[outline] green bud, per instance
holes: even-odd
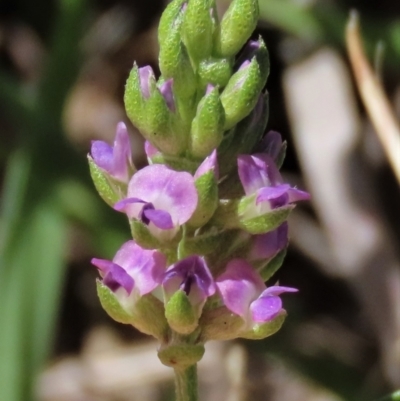
[[[262,74],[258,63],[256,57],[253,57],[252,61],[248,64],[241,67],[231,78],[221,95],[221,101],[224,107],[226,115],[225,129],[231,128],[250,113],[254,108],[265,83],[265,78]]]
[[[199,324],[202,328],[200,340],[202,342],[213,340],[222,340],[222,341],[235,339],[239,336],[244,325],[243,319],[239,316],[232,313],[224,306],[215,309],[204,311],[200,320]]]
[[[179,27],[183,20],[183,16],[186,8],[184,5],[188,0],[174,0],[170,2],[162,14],[159,24],[158,31],[158,40],[161,47],[162,47],[169,34],[171,27]]]
[[[188,3],[184,18],[182,29],[182,34],[183,40],[193,61],[197,65],[202,60],[207,58],[211,55],[213,44],[213,34],[214,24],[211,16],[210,7],[210,0],[190,0]]]
[[[160,301],[152,295],[148,294],[135,300],[133,304],[128,310],[123,307],[113,292],[106,286],[102,284],[100,280],[97,280],[97,292],[102,306],[107,313],[116,321],[125,324],[130,324],[140,331],[146,334],[151,335],[160,340],[162,340],[166,335],[168,327],[164,314],[164,307],[161,301]]]
[[[206,224],[210,219],[213,215],[218,206],[218,184],[214,172],[210,171],[201,176],[195,181],[195,185],[197,190],[198,196],[198,202],[197,207],[194,213],[190,219],[188,224],[193,227],[200,227]]]
[[[221,27],[219,40],[217,40],[216,53],[224,57],[232,57],[239,51],[249,38],[256,27],[259,16],[258,0],[233,0],[230,5],[221,22]]]
[[[100,196],[108,205],[113,206],[117,202],[122,199],[126,196],[127,189],[127,185],[114,179],[108,174],[103,169],[99,168],[90,155],[88,155],[88,159],[91,177],[96,189]]]
[[[218,87],[214,88],[210,85],[205,96],[201,100],[197,108],[196,116],[193,120],[191,128],[191,152],[194,156],[202,159],[209,155],[212,151],[218,147],[223,138],[225,118],[225,113],[220,99]]]
[[[204,345],[200,344],[190,344],[182,343],[180,344],[175,344],[162,346],[158,352],[158,356],[160,360],[164,365],[177,369],[185,369],[195,364],[201,360],[205,352]]]
[[[286,317],[287,313],[283,310],[276,318],[269,322],[262,324],[255,324],[251,330],[241,333],[239,337],[247,339],[256,340],[263,339],[270,336],[278,331],[282,326]]]
[[[198,318],[197,313],[195,309],[190,302],[189,298],[183,290],[177,290],[168,301],[165,306],[165,316],[167,320],[170,327],[178,333],[186,335],[191,333],[195,330],[198,325]]]
[[[202,87],[206,87],[208,83],[223,88],[228,84],[229,80],[232,75],[232,63],[231,59],[224,58],[222,59],[214,59],[204,60],[200,63],[197,71],[199,76]]]
[[[136,63],[135,63],[130,73],[126,83],[124,96],[124,100],[126,112],[129,118],[136,127],[140,130],[144,129],[144,124],[145,120],[144,111],[145,100],[142,93],[140,82],[139,73],[139,69]]]
[[[159,59],[159,66],[164,79],[168,79],[173,78],[174,82],[174,92],[178,100],[189,99],[195,94],[197,87],[197,80],[191,64],[190,59],[185,46],[182,42],[182,39],[179,25],[176,25],[169,29],[168,35],[160,48]]]

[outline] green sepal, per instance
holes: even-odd
[[[181,239],[181,230],[171,239],[165,239],[161,238],[162,234],[161,233],[159,237],[155,237],[150,231],[146,225],[140,221],[132,219],[129,223],[130,223],[131,233],[133,238],[137,244],[146,249],[160,249],[167,250],[177,246]]]
[[[213,59],[203,60],[199,65],[197,72],[200,78],[201,85],[205,88],[209,84],[223,88],[227,85],[232,75],[232,59],[226,58],[220,59]]]
[[[198,228],[206,224],[210,220],[218,206],[218,184],[215,175],[213,171],[210,171],[200,176],[196,181],[195,179],[195,185],[198,195],[198,202],[197,207],[194,213],[188,222],[189,226]]]
[[[241,227],[251,234],[264,234],[277,228],[284,222],[286,221],[289,216],[290,212],[294,209],[295,205],[288,205],[274,209],[255,217],[246,218],[246,212],[249,207],[253,207],[256,195],[245,196],[239,201],[238,208],[238,212],[240,224]]]
[[[221,229],[232,229],[240,227],[240,223],[239,219],[238,210],[239,201],[235,199],[221,199],[216,211],[213,217],[209,223]]]
[[[260,140],[265,132],[268,119],[268,94],[261,94],[255,107],[250,114],[226,134],[218,150],[219,163],[221,176],[225,175],[237,168],[237,154],[249,154]],[[232,174],[220,186],[222,195],[226,197],[225,193],[232,193],[232,188],[239,186],[241,189],[241,185],[237,175]]]
[[[266,79],[261,72],[260,67],[255,56],[253,58],[249,65],[238,71],[232,76],[221,95],[221,101],[225,111],[225,128],[226,130],[231,128],[250,113],[256,105],[260,94],[263,88]]]
[[[208,58],[211,54],[213,46],[214,24],[210,12],[210,0],[190,0],[187,6],[182,27],[182,34],[183,40],[194,63],[196,65],[202,60]]]
[[[161,47],[163,46],[165,41],[168,38],[171,27],[179,27],[182,22],[184,13],[183,6],[187,0],[174,0],[170,2],[162,14],[159,24],[158,29],[158,41]]]
[[[136,220],[131,220],[130,223],[131,233],[133,238],[138,245],[145,249],[158,249],[162,246],[159,240],[153,236],[146,225],[140,221]]]
[[[127,324],[133,324],[133,316],[124,309],[119,302],[117,298],[112,291],[99,280],[96,280],[97,292],[100,302],[103,308],[112,319],[120,323]]]
[[[158,356],[160,360],[164,365],[177,369],[185,369],[195,364],[201,360],[204,354],[205,350],[203,344],[193,344],[182,343],[178,344],[165,345],[161,347],[158,352]]]
[[[220,34],[216,46],[216,53],[224,57],[232,57],[239,51],[249,38],[256,27],[259,16],[258,0],[233,0],[223,17],[221,23]]]
[[[168,326],[164,313],[164,304],[151,294],[147,294],[132,302],[132,307],[129,312],[122,306],[113,292],[99,280],[96,281],[97,292],[102,306],[112,319],[124,324],[130,324],[140,331],[146,334],[151,335],[160,340],[166,337]]]
[[[98,193],[103,200],[109,205],[113,207],[115,203],[122,199],[126,196],[127,185],[114,179],[96,164],[90,155],[88,155],[88,159],[90,172],[93,182]]]
[[[218,87],[215,87],[207,94],[202,98],[198,105],[196,115],[192,122],[191,129],[191,153],[198,158],[205,158],[215,149],[219,146],[223,138],[225,119],[225,112],[220,99]]]
[[[271,321],[263,324],[255,324],[251,330],[242,333],[237,337],[254,340],[258,340],[263,339],[270,336],[278,331],[282,326],[287,315],[286,311],[282,311],[278,316]]]
[[[252,234],[263,234],[273,230],[281,225],[285,221],[286,221],[290,213],[294,209],[295,205],[288,205],[270,211],[262,215],[251,218],[246,219],[244,218],[240,219],[240,224],[243,229]],[[239,204],[239,215],[241,215],[242,204],[242,200]],[[249,197],[243,197],[246,198],[251,198]]]
[[[183,157],[173,156],[166,155],[161,153],[158,153],[151,158],[152,164],[164,164],[177,171],[185,171],[194,174],[199,166],[200,162],[194,161]]]
[[[195,309],[190,302],[189,298],[183,290],[177,290],[168,301],[165,306],[165,316],[167,320],[170,327],[178,333],[186,335],[191,333],[195,330],[198,325],[198,317]]]
[[[144,129],[145,119],[145,115],[144,111],[145,105],[145,101],[142,94],[141,89],[139,74],[139,68],[135,62],[134,65],[130,73],[126,83],[124,95],[124,99],[125,109],[128,116],[132,123],[140,130]]]
[[[212,340],[219,340],[223,341],[238,338],[244,325],[244,320],[239,316],[234,314],[224,306],[215,309],[204,311],[200,319],[199,324],[201,331],[200,341],[204,342]]]
[[[214,252],[219,251],[219,255],[224,250],[228,249],[236,235],[231,231],[214,231],[191,237],[183,237],[179,245],[178,250],[179,259],[182,259],[191,255],[208,255]]]
[[[264,282],[265,281],[266,281],[272,277],[279,269],[282,265],[284,261],[287,252],[287,248],[285,248],[276,255],[270,260],[266,263],[262,261],[263,265],[259,267],[257,262],[251,264],[253,264],[253,265],[260,274]]]

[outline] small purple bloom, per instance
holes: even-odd
[[[176,172],[163,165],[156,164],[145,167],[136,173],[129,182],[127,198],[118,202],[114,206],[115,209],[126,213],[130,219],[134,219],[139,220],[146,224],[153,235],[167,239],[171,239],[177,232],[180,226],[188,221],[196,209],[198,198],[197,191],[195,187],[193,178],[188,172]]]
[[[279,295],[285,292],[297,292],[297,289],[288,287],[274,286],[267,288],[259,274],[244,259],[235,259],[229,262],[224,273],[217,278],[216,284],[225,306],[234,313],[242,317],[248,326],[255,323],[265,323],[270,321],[279,315],[282,310],[282,302]]]
[[[267,233],[253,236],[252,239],[253,244],[249,256],[250,260],[262,260],[260,259],[268,260],[274,257],[281,251],[287,247],[288,241],[288,225],[286,221],[276,229]]]
[[[188,297],[192,305],[201,309],[208,297],[212,296],[216,290],[215,284],[211,273],[203,257],[193,255],[179,261],[167,269],[163,282],[163,286],[166,298],[166,302],[176,291],[180,290],[184,291]]]
[[[173,85],[173,79],[171,78],[163,83],[159,88],[160,92],[164,98],[168,107],[170,111],[175,112],[176,108],[172,89]]]
[[[196,171],[194,175],[195,180],[202,176],[210,171],[213,171],[216,179],[218,180],[219,176],[219,170],[217,158],[217,152],[218,151],[214,150],[213,151],[201,164]]]
[[[155,78],[153,70],[151,66],[145,66],[138,69],[139,76],[140,84],[142,94],[145,99],[147,99],[150,97],[150,93],[151,83],[155,81]]]
[[[253,155],[242,155],[238,156],[238,171],[239,177],[244,189],[246,196],[255,195],[255,204],[250,206],[246,213],[246,219],[264,214],[274,209],[302,200],[308,200],[310,197],[308,193],[292,187],[288,184],[284,183],[281,175],[273,159],[267,154],[255,154]]]
[[[129,136],[126,125],[122,122],[117,124],[114,146],[111,146],[103,141],[93,141],[91,147],[91,155],[96,165],[107,172],[111,176],[117,180],[127,184],[134,169],[132,161],[132,156]]]
[[[122,245],[122,246],[116,254],[112,261],[94,258],[90,262],[98,268],[103,279],[103,284],[110,288],[114,292],[125,298],[133,293],[137,296],[142,296],[154,290],[157,286],[161,284],[166,267],[166,258],[161,252],[154,250],[145,250],[131,240]]]

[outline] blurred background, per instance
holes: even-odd
[[[124,84],[134,60],[140,65],[150,64],[157,70],[157,25],[166,0],[0,0],[0,166],[1,198],[0,221],[0,401],[173,401],[172,372],[156,359],[156,343],[129,327],[114,323],[101,308],[95,292],[96,271],[90,264],[91,256],[111,258],[122,242],[130,238],[125,218],[109,209],[94,192],[85,158],[92,139],[113,140],[116,122],[126,119],[122,102]],[[260,0],[261,17],[258,30],[268,45],[272,70],[266,86],[270,94],[270,117],[267,129],[279,130],[290,145],[283,170],[288,180],[311,192],[312,202],[297,207],[291,218],[291,244],[286,262],[274,280],[301,289],[298,295],[284,299],[289,316],[282,330],[271,338],[255,342],[211,343],[200,366],[200,399],[211,401],[368,401],[400,388],[400,188],[356,91],[345,49],[344,32],[350,9],[359,10],[364,41],[370,60],[375,61],[383,85],[399,119],[400,113],[400,2],[391,0]],[[136,166],[144,165],[142,141],[134,127],[130,126]],[[229,2],[218,2],[222,14]]]

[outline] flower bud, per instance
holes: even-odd
[[[209,0],[190,0],[187,6],[182,27],[182,35],[183,39],[191,58],[196,65],[202,60],[208,58],[211,54],[213,43],[213,33],[214,26],[211,13],[210,11]]]
[[[200,227],[207,223],[213,215],[218,205],[218,174],[217,153],[215,149],[199,167],[195,174],[195,184],[198,195],[198,202],[196,210],[189,221],[188,224],[193,227]]]
[[[262,74],[256,57],[253,57],[252,61],[243,63],[241,67],[231,78],[221,95],[221,100],[226,114],[225,129],[231,128],[250,113],[254,108],[257,102],[262,89],[265,83],[266,77]]]
[[[191,64],[190,59],[185,46],[182,42],[181,29],[180,25],[176,23],[169,31],[163,43],[160,43],[159,64],[160,70],[164,78],[167,79],[173,78],[174,82],[174,91],[179,101],[191,98],[195,93],[197,88],[196,83],[196,77]]]
[[[194,307],[191,303],[187,294],[182,290],[177,290],[171,297],[165,305],[165,316],[167,320],[170,327],[177,332],[181,334],[189,334],[193,332],[198,325],[198,317],[196,311]]]
[[[216,52],[223,57],[232,57],[239,51],[248,39],[256,27],[259,14],[258,0],[233,0],[230,5],[221,22],[221,26],[220,37],[216,48]]]
[[[192,155],[198,158],[203,158],[210,154],[212,150],[217,148],[220,144],[223,138],[225,118],[225,113],[219,95],[218,87],[213,87],[209,85],[207,92],[198,105],[196,115],[192,122],[191,131],[191,151]]]
[[[209,84],[223,88],[228,84],[229,80],[232,75],[232,63],[230,59],[226,58],[220,59],[210,59],[201,61],[197,70],[202,86],[205,87]]]
[[[158,40],[161,47],[163,46],[167,38],[172,27],[180,27],[183,19],[183,16],[187,7],[187,0],[172,0],[168,5],[162,14],[160,20],[158,30]]]

